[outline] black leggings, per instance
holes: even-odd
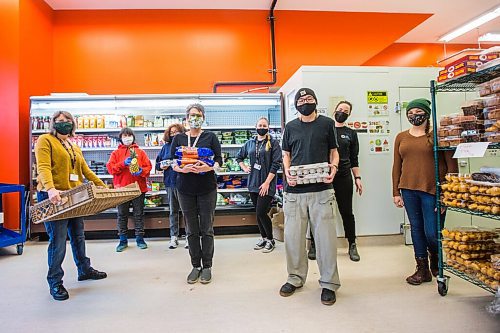
[[[353,187],[353,181],[351,173],[347,176],[337,176],[334,178],[333,185],[338,206],[340,214],[342,218],[344,228],[345,236],[348,239],[349,243],[354,243],[356,238],[355,229],[355,219],[353,213],[352,207]]]
[[[356,238],[355,229],[355,221],[352,209],[353,183],[352,175],[350,174],[347,176],[337,176],[334,178],[333,185],[336,199],[338,206],[339,211],[342,218],[345,236],[348,240],[349,244],[354,243]],[[311,231],[310,236],[312,243],[314,240]]]
[[[271,240],[273,239],[272,224],[271,220],[268,214],[270,210],[273,197],[267,195],[265,196],[260,196],[258,193],[250,192],[250,196],[253,203],[256,209],[256,214],[259,230],[262,237]]]

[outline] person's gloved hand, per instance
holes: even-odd
[[[140,176],[143,170],[141,169],[143,168],[139,168],[139,170],[135,173],[130,173],[134,176]]]
[[[129,166],[131,163],[132,159],[133,158],[129,157],[128,158],[124,160],[124,164],[125,166]]]

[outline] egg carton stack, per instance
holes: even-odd
[[[308,164],[304,165],[292,166],[290,168],[290,174],[293,176],[297,176],[297,184],[304,184],[321,183],[326,181],[326,177],[328,177],[330,169],[328,163],[324,162],[322,163]]]
[[[451,230],[443,229],[442,233],[443,237],[443,247],[446,257],[446,263],[450,266],[468,275],[472,278],[485,284],[496,291],[500,282],[500,271],[494,264],[499,252],[499,245],[494,241],[498,236],[498,232],[474,227],[461,227]]]

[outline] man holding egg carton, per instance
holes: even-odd
[[[284,233],[288,275],[287,282],[280,288],[280,295],[284,297],[290,296],[305,284],[308,271],[308,261],[306,249],[306,234],[309,226],[316,240],[317,258],[320,274],[319,283],[322,289],[321,302],[325,305],[333,305],[336,300],[335,292],[340,286],[337,264],[336,203],[332,182],[338,169],[339,155],[337,150],[338,146],[333,119],[317,114],[317,100],[314,91],[308,88],[300,88],[295,96],[295,106],[300,114],[297,119],[287,122],[283,137],[283,166],[286,179],[284,190],[284,204],[285,226]]]

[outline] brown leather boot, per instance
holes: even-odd
[[[438,263],[438,254],[429,252],[430,270],[433,276],[436,278],[439,272]]]
[[[428,282],[432,281],[432,277],[429,268],[428,258],[416,258],[416,262],[417,264],[415,273],[407,278],[406,280],[408,284],[415,285],[419,285],[424,282]]]

